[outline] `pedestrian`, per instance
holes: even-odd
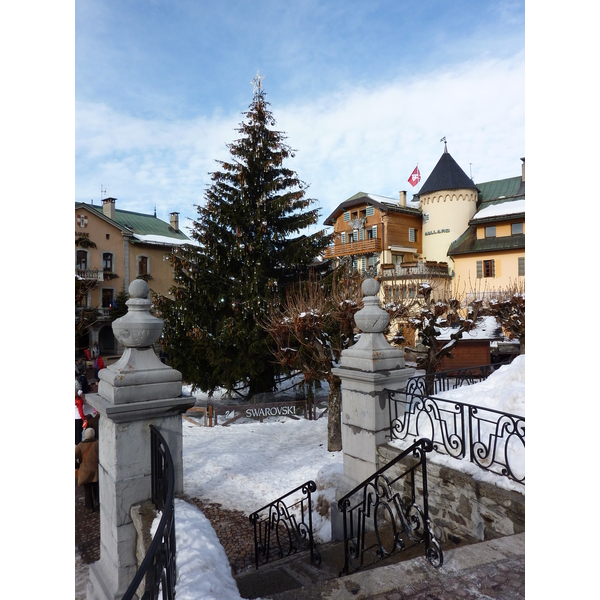
[[[86,373],[82,373],[78,378],[79,383],[80,385],[80,389],[84,392],[82,393],[86,394],[90,392],[90,388]]]
[[[80,376],[85,374],[86,372],[86,365],[84,360],[81,357],[77,359],[76,364],[76,377],[80,377]]]
[[[86,361],[91,361],[91,358],[89,348],[87,348],[84,350],[85,358],[86,356]]]
[[[101,356],[99,354],[95,361],[94,365],[95,371],[95,379],[98,380],[98,375],[99,371],[105,368],[104,362]]]
[[[98,342],[94,342],[93,347],[92,353],[94,358],[98,357],[100,353],[99,352],[99,347]]]
[[[85,396],[83,391],[77,388],[79,382],[76,382],[75,407],[75,445],[79,444],[82,440],[82,435],[84,427],[84,423],[88,417],[88,415],[93,415],[95,409],[85,402]]]
[[[92,512],[99,510],[99,496],[98,473],[99,456],[98,447],[98,441],[95,437],[95,432],[93,428],[88,427],[85,432],[85,439],[76,446],[75,451],[75,463],[77,486],[84,486],[85,498],[85,507]]]
[[[92,414],[85,414],[85,419],[83,423],[83,429],[86,430],[91,427],[96,433],[96,436],[99,440],[99,421],[100,415],[96,409],[93,409]]]

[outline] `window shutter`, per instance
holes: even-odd
[[[374,207],[372,206],[367,206],[366,209],[366,216],[373,216],[374,214]]]
[[[477,262],[476,260],[477,278],[482,278],[483,276],[483,262],[482,260],[478,260]]]
[[[491,260],[491,277],[494,278],[495,276],[495,260]]]
[[[350,212],[344,212],[344,217],[343,215],[344,221],[350,221]]]
[[[377,238],[377,227],[376,225],[372,227],[372,235],[373,239]]]
[[[346,243],[346,234],[347,233],[343,232],[341,234],[341,243],[344,244]]]
[[[360,229],[359,232],[359,239],[361,242],[364,238],[364,229]]]
[[[359,239],[359,233],[357,229],[356,229],[354,230],[353,231],[353,241],[358,241]]]
[[[525,276],[525,257],[518,257],[518,276]]]
[[[362,264],[362,271],[365,271],[367,267],[366,259],[367,258],[363,256],[361,260]]]
[[[412,228],[409,228],[409,241],[412,242],[416,242],[416,229]]]

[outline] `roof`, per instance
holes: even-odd
[[[478,189],[475,184],[456,162],[449,153],[445,150],[435,167],[419,191],[419,195],[421,195],[443,190],[464,189]]]
[[[467,332],[462,332],[461,341],[476,340],[496,340],[503,339],[502,329],[498,322],[494,316],[486,316],[476,323],[473,329]],[[452,333],[458,332],[458,325],[445,328],[439,328],[441,332],[437,339],[444,340],[449,340]]]
[[[398,200],[391,198],[363,192],[358,192],[345,201],[338,205],[334,211],[324,220],[324,225],[334,225],[335,221],[339,215],[341,213],[352,207],[364,204],[368,204],[373,206],[384,212],[397,212],[417,216],[421,216],[421,211],[418,207],[401,206]]]
[[[141,242],[156,244],[164,244],[168,245],[192,242],[182,231],[175,231],[169,224],[153,215],[119,209],[115,209],[115,219],[113,220],[104,215],[103,211],[98,207],[84,203],[77,203],[78,206],[82,206],[115,224],[121,229],[129,230],[133,235],[133,241],[137,240]]]
[[[521,176],[492,181],[476,184],[479,191],[479,202],[484,203],[492,200],[519,196],[525,194],[524,183]]]

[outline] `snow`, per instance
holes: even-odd
[[[525,214],[525,200],[507,201],[491,205],[479,211],[472,219],[473,220],[485,219],[486,218],[521,214]]]
[[[166,245],[171,246],[177,246],[186,244],[195,245],[199,245],[192,239],[180,239],[171,237],[152,234],[146,235],[136,233],[133,237],[143,242],[154,244]]]
[[[327,452],[327,421],[325,417],[313,421],[274,417],[262,422],[242,420],[228,426],[207,427],[197,426],[184,420],[182,425],[183,439],[184,490],[188,496],[200,498],[205,502],[221,504],[223,508],[243,511],[248,515],[312,478],[317,484],[313,507],[320,495],[331,504],[335,501],[335,491],[343,481],[343,454]],[[178,581],[177,586],[177,600],[236,600],[240,598],[226,555],[209,521],[197,507],[177,498],[175,504]],[[439,395],[465,403],[491,407],[507,412],[524,415],[524,380],[525,358],[520,355],[510,365],[501,367],[484,382],[444,393]],[[476,478],[524,492],[523,485],[510,483],[506,478],[487,473],[465,461],[459,461],[431,452],[431,460],[472,474]],[[316,543],[330,541],[330,521],[313,512]],[[199,392],[194,395],[199,398],[206,398]]]
[[[461,340],[476,340],[503,339],[501,327],[500,325],[494,316],[486,316],[477,322],[474,328],[469,331],[462,332]],[[457,327],[437,327],[440,331],[439,340],[449,340],[451,334],[457,332]]]

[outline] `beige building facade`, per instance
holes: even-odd
[[[178,213],[172,213],[169,224],[152,215],[116,209],[116,198],[105,198],[102,207],[84,203],[75,203],[75,276],[87,292],[79,301],[76,307],[76,320],[83,309],[95,309],[97,317],[93,326],[83,339],[76,340],[76,348],[82,349],[97,344],[101,353],[108,354],[119,353],[120,349],[112,334],[111,313],[114,309],[118,294],[123,291],[127,292],[130,283],[138,277],[147,281],[151,291],[165,295],[174,284],[172,265],[167,259],[177,245],[193,242],[179,229]]]

